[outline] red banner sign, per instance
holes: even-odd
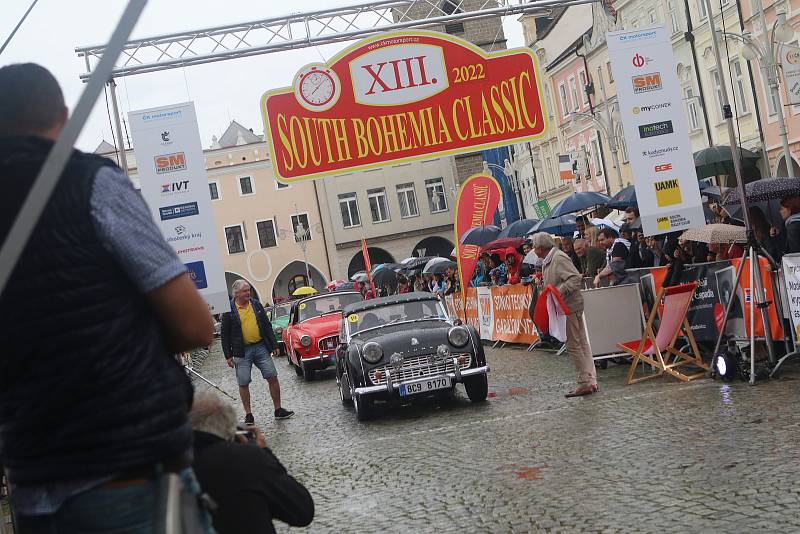
[[[460,287],[467,288],[475,269],[480,253],[481,247],[476,245],[465,245],[461,243],[461,236],[471,228],[487,225],[491,223],[502,197],[499,185],[493,177],[485,174],[476,174],[468,178],[460,187],[456,203],[454,228]]]
[[[262,98],[261,107],[276,179],[288,182],[422,159],[431,155],[454,155],[536,138],[546,130],[547,120],[543,110],[537,63],[533,52],[527,48],[488,53],[468,42],[443,33],[415,30],[411,32],[392,32],[363,40],[344,50],[325,64],[318,63],[307,65],[296,74],[292,87],[268,91]]]

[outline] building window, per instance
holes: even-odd
[[[239,177],[239,182],[240,196],[250,195],[254,193],[254,189],[251,177]]]
[[[375,223],[385,222],[390,220],[387,199],[385,192],[385,188],[368,189],[367,192],[372,220]]]
[[[745,81],[740,60],[738,58],[731,60],[735,88],[736,92],[736,104],[740,115],[747,114],[749,110],[747,102],[747,94],[745,88]]]
[[[763,83],[764,81],[766,100],[767,100],[769,117],[771,117],[777,114],[777,110],[780,105],[780,101],[777,92],[772,90],[767,80],[767,78],[762,75]]]
[[[568,81],[570,90],[570,94],[572,103],[572,109],[576,112],[579,108],[579,103],[578,96],[576,79],[574,77],[570,77]]]
[[[396,185],[401,218],[405,218],[418,216],[419,212],[417,202],[415,191],[413,182]]]
[[[291,216],[291,226],[295,238],[295,242],[310,240],[312,239],[312,235],[309,224],[308,214],[303,213],[301,214],[296,214]]]
[[[441,178],[437,178],[433,179],[429,179],[425,181],[430,213],[437,213],[447,211],[447,199],[445,191],[443,179]]]
[[[607,62],[606,66],[607,68],[607,72],[609,80],[609,83],[614,83],[613,71],[612,70],[611,63]]]
[[[463,12],[459,5],[461,4],[460,0],[444,0],[440,9],[444,15],[451,15]],[[463,22],[456,21],[445,24],[445,32],[449,34],[463,34],[465,30]]]
[[[216,200],[220,198],[218,184],[217,182],[209,182],[209,188],[210,196],[211,200]]]
[[[675,7],[675,0],[668,0],[667,5],[668,12],[671,25],[672,32],[673,34],[677,33],[681,31],[680,24],[677,11]]]
[[[346,193],[338,196],[343,225],[346,228],[356,227],[361,225],[356,193]]]
[[[552,161],[550,156],[545,156],[543,161],[544,181],[544,190],[547,191],[553,187],[552,166]]]
[[[269,248],[277,246],[277,241],[276,237],[274,221],[270,219],[271,220],[266,220],[256,221],[256,227],[258,235],[260,247],[262,248]]]
[[[650,25],[654,25],[657,24],[659,19],[657,9],[655,8],[651,10],[650,10],[648,14],[649,20]]]
[[[282,183],[276,179],[275,181],[277,190],[285,189],[291,187],[289,186],[291,185]]]
[[[692,88],[688,87],[684,92],[687,105],[687,114],[690,131],[696,131],[700,129],[698,110],[698,104]]]
[[[560,104],[563,118],[569,115],[569,106],[566,91],[565,84],[559,84],[559,90]]]
[[[227,245],[228,253],[233,254],[245,252],[245,246],[243,236],[242,225],[227,226],[224,229]]]
[[[596,176],[603,176],[603,165],[600,150],[599,144],[597,139],[593,139],[591,142],[591,147],[593,158],[593,162]]]
[[[705,0],[698,0],[698,6],[699,10],[698,11],[700,18],[700,19],[704,19],[708,17],[708,13],[706,7]]]
[[[629,161],[626,142],[624,136],[624,131],[621,125],[619,125],[616,130],[616,140],[619,152],[622,158],[622,162],[626,163]]]
[[[549,85],[545,85],[544,89],[546,106],[548,113],[549,118],[554,116],[552,98],[550,89]]]
[[[589,95],[587,89],[588,82],[585,71],[580,71],[579,76],[581,87],[582,101],[584,105],[589,105]]]
[[[717,70],[712,70],[711,73],[712,82],[714,87],[714,92],[717,115],[719,122],[723,122],[724,118],[722,114],[722,95],[721,82],[719,74]]]

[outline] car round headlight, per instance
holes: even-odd
[[[282,327],[278,327],[275,329],[275,333],[278,335],[281,335],[283,331],[283,329]]]
[[[311,337],[308,335],[303,335],[300,339],[300,344],[305,347],[309,347],[311,344]]]
[[[379,362],[383,355],[383,351],[381,346],[375,342],[368,342],[363,345],[362,351],[362,356],[366,362],[373,364]]]
[[[448,331],[448,339],[450,343],[454,346],[458,347],[462,347],[466,345],[469,341],[469,333],[467,329],[461,326],[457,326],[452,328]]]

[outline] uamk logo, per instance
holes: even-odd
[[[663,89],[662,88],[662,80],[659,72],[656,72],[634,76],[632,78],[634,94],[639,94]]]
[[[656,195],[657,203],[659,207],[664,207],[681,203],[682,201],[680,187],[678,179],[670,179],[654,183]]]
[[[673,125],[671,120],[667,120],[638,126],[640,138],[644,139],[657,136],[673,133]]]
[[[184,152],[179,152],[177,153],[167,154],[155,156],[154,159],[157,174],[163,174],[187,169]]]

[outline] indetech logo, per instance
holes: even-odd
[[[668,120],[638,126],[640,138],[644,139],[667,134],[674,133],[672,121]]]
[[[164,174],[187,169],[185,155],[183,152],[160,155],[154,157],[154,161],[157,174]]]
[[[662,79],[659,71],[645,74],[633,76],[632,79],[634,94],[639,94],[663,89],[662,88]]]

